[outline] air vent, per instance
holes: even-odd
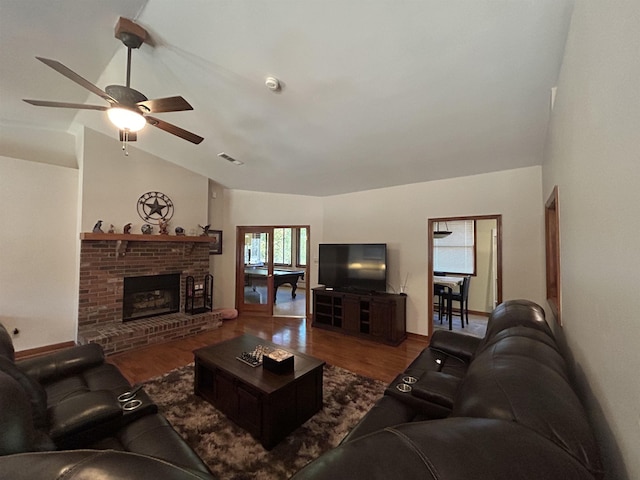
[[[242,165],[245,163],[230,156],[224,152],[222,152],[218,154],[218,156],[225,159],[231,163],[232,163],[235,165]]]

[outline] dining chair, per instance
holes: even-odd
[[[459,292],[453,292],[451,295],[451,304],[455,301],[460,302],[460,315],[463,329],[464,328],[465,320],[468,325],[468,298],[470,283],[470,276],[465,276],[460,286]],[[451,305],[451,310],[448,314],[453,315],[453,308]]]
[[[434,290],[433,294],[434,298],[438,297],[437,298],[439,319],[441,324],[443,323],[443,306],[446,305],[446,299],[448,295],[448,287],[442,285],[434,284],[433,286]],[[447,313],[445,309],[445,314]]]

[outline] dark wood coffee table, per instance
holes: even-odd
[[[321,409],[323,404],[323,361],[251,335],[246,334],[239,337],[217,344],[195,350],[195,373],[194,386],[195,394],[207,400],[230,419],[253,435],[268,450],[272,448]],[[290,373],[276,374],[266,370],[261,366],[253,367],[242,362],[235,358],[243,352],[252,352],[257,345],[283,349],[294,355],[294,370]]]

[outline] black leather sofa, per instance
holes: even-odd
[[[540,306],[525,300],[504,302],[491,313],[485,337],[481,339],[446,331],[435,331],[430,344],[388,387],[385,393],[340,444],[308,465],[294,476],[295,480],[315,479],[436,479],[513,480],[536,479],[588,480],[604,478],[597,445],[582,405],[572,384],[568,365]]]
[[[82,478],[103,479],[212,479],[211,472],[198,456],[163,417],[143,390],[136,392],[133,402],[120,395],[132,391],[132,386],[115,366],[106,362],[101,347],[94,344],[74,347],[38,357],[16,361],[12,341],[4,326],[0,325],[0,477],[15,479],[78,479]]]

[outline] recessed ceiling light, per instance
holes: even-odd
[[[224,152],[221,152],[217,155],[222,158],[223,158],[231,163],[232,163],[235,165],[242,165],[245,163],[241,161],[234,158],[230,156]]]

